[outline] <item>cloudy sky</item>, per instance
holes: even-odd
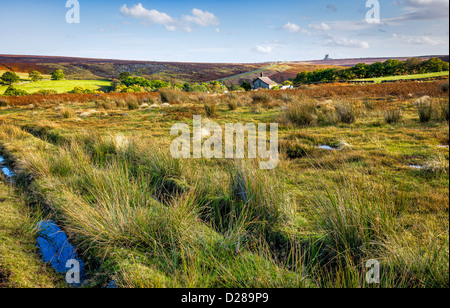
[[[322,59],[326,53],[334,58],[429,55],[434,54],[448,54],[449,44],[449,0],[380,0],[380,23],[367,23],[366,18],[368,10],[365,0],[287,0],[283,1],[253,0],[206,1],[202,0],[162,0],[158,1],[140,0],[110,0],[106,1],[80,0],[80,24],[70,24],[66,22],[66,0],[20,0],[14,1],[0,0],[0,21],[1,33],[0,54],[46,55],[141,60],[199,62],[256,62]]]

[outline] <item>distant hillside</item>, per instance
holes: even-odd
[[[67,57],[37,56],[9,55],[0,55],[0,70],[9,70],[26,73],[35,70],[48,74],[57,69],[64,69],[67,79],[82,80],[100,80],[116,78],[122,72],[128,72],[151,79],[162,79],[167,81],[188,82],[206,82],[216,80],[222,80],[228,84],[236,84],[241,83],[243,79],[251,81],[262,73],[280,83],[294,77],[302,71],[313,71],[320,68],[339,67],[349,67],[361,63],[371,64],[379,61],[383,62],[391,58],[334,59],[311,61],[284,62],[243,64],[235,63],[193,63],[117,60],[107,59],[98,59]],[[434,57],[438,57],[448,62],[449,56],[423,56],[419,57],[425,60]],[[393,59],[406,60],[407,57]]]
[[[379,58],[360,58],[338,59],[319,60],[307,61],[302,61],[298,63],[307,64],[323,65],[338,66],[343,66],[350,67],[354,66],[359,63],[372,64],[376,62],[384,62],[390,59],[394,59],[404,61],[413,57],[383,57]],[[430,55],[428,56],[418,56],[414,58],[419,58],[423,60],[427,60],[434,57],[442,59],[444,61],[449,62],[449,55]]]
[[[63,69],[68,79],[82,79],[86,80],[101,79],[109,79],[117,77],[122,72],[128,72],[146,77],[163,79],[167,80],[176,79],[181,82],[201,82],[215,80],[225,77],[259,69],[268,65],[263,63],[257,64],[234,64],[212,63],[187,63],[165,62],[137,61],[97,59],[62,57],[30,56],[0,55],[0,70],[10,70],[18,72],[29,72],[33,70],[37,70],[43,73],[50,73],[57,69]]]

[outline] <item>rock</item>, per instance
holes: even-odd
[[[170,104],[168,103],[164,103],[160,106],[163,107],[170,107]]]
[[[92,110],[89,110],[80,114],[79,117],[84,118],[90,117],[92,115],[98,113],[98,111],[94,110],[90,109]]]
[[[149,105],[146,103],[143,104],[139,107],[140,109],[149,108]]]
[[[423,96],[419,98],[414,104],[415,105],[417,105],[427,103],[431,101],[431,98],[428,96]]]
[[[152,105],[147,109],[150,110],[154,109],[159,108],[159,105],[155,104]]]

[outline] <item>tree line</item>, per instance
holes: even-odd
[[[382,62],[377,62],[370,65],[368,64],[360,63],[353,67],[345,69],[330,68],[328,69],[320,69],[313,72],[300,72],[294,80],[295,85],[323,82],[346,81],[357,79],[374,78],[392,76],[411,75],[447,71],[449,70],[449,63],[445,62],[438,58],[432,58],[425,61],[418,58],[410,58],[409,60],[403,61],[392,59]]]

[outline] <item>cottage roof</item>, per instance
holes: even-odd
[[[255,81],[259,79],[260,80],[264,83],[268,85],[276,85],[278,84],[269,78],[267,77],[260,77],[255,80]]]

